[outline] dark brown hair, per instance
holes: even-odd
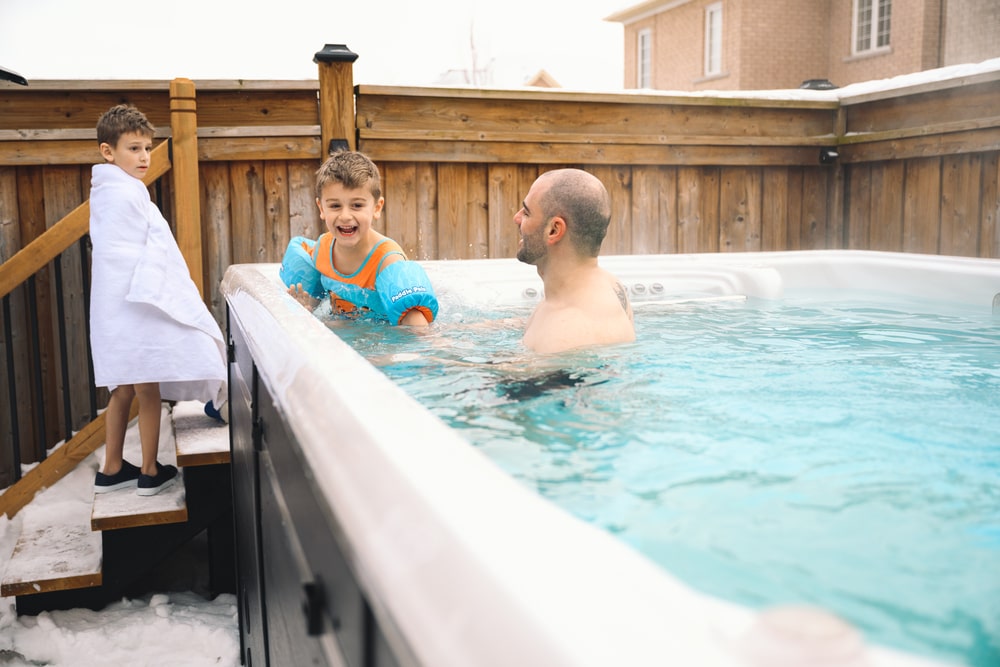
[[[120,137],[124,134],[138,132],[150,138],[154,135],[155,129],[143,113],[134,106],[129,104],[119,104],[106,111],[100,118],[97,124],[97,139],[99,145],[105,143],[115,148]]]
[[[321,199],[323,188],[331,182],[339,182],[347,188],[354,189],[367,186],[377,203],[381,196],[380,174],[376,165],[365,155],[359,152],[341,151],[330,156],[317,172],[316,187],[316,197]]]

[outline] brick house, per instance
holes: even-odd
[[[1000,56],[1000,0],[648,0],[605,18],[624,25],[624,87],[682,91],[778,89],[797,88],[808,79],[826,79],[839,86],[963,63],[976,63]]]

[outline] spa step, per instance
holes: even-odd
[[[79,589],[99,587],[105,582],[101,564],[107,559],[103,549],[108,535],[101,531],[131,528],[146,531],[171,524],[179,527],[189,520],[184,470],[180,468],[177,481],[171,487],[154,496],[138,496],[133,488],[93,495],[93,504],[75,502],[59,510],[58,525],[44,524],[39,518],[38,525],[24,525],[8,562],[0,567],[0,597],[33,596],[40,593],[55,593],[59,595]],[[172,432],[175,446],[161,449],[161,463],[187,462],[181,465],[196,466],[187,476],[197,479],[199,488],[191,492],[211,507],[218,507],[225,498],[205,498],[205,489],[213,490],[228,479],[226,468],[214,465],[229,461],[228,427],[205,416],[200,403],[186,404],[180,403],[171,410],[164,408],[161,441],[168,445]],[[139,461],[138,440],[134,433],[126,438],[126,458]],[[33,500],[46,508],[40,517],[50,514],[44,493]],[[227,498],[230,490],[226,487],[217,491]],[[138,428],[133,421],[129,430]]]
[[[206,416],[202,403],[195,401],[176,402],[172,410],[172,415],[177,463],[179,467],[187,467],[230,463],[229,426]]]
[[[178,465],[178,478],[171,487],[153,496],[138,496],[133,488],[95,495],[91,520],[91,529],[98,531],[183,522],[189,519],[185,500],[184,467],[224,464],[229,462],[229,432],[228,425],[217,422],[204,414],[202,402],[182,401],[174,405],[169,414],[174,444],[174,448],[161,448],[160,463]],[[126,458],[135,461],[142,460],[137,448],[126,445]]]
[[[10,597],[98,586],[102,584],[102,533],[92,531],[84,513],[71,522],[63,519],[57,527],[51,525],[24,527],[3,573],[3,578],[0,584],[0,597]]]

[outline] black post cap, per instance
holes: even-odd
[[[21,75],[11,70],[0,67],[0,80],[6,80],[24,86],[28,86],[28,81]]]
[[[314,55],[314,62],[319,63],[344,62],[353,62],[358,58],[358,54],[353,53],[345,44],[326,44],[322,49]]]
[[[839,87],[826,79],[809,79],[804,81],[803,81],[799,87],[800,89],[823,90],[837,89]]]

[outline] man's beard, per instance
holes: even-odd
[[[520,261],[527,264],[534,265],[546,254],[546,248],[540,233],[531,235],[522,236],[522,242],[517,251],[516,258]]]

